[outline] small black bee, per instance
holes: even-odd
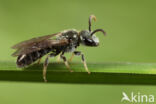
[[[33,63],[38,60],[38,64],[39,63],[41,58],[45,55],[48,54],[45,60],[43,70],[43,78],[46,83],[47,81],[46,76],[46,72],[48,64],[48,61],[49,57],[54,57],[58,55],[60,55],[60,58],[63,59],[64,62],[66,66],[69,70],[70,72],[74,72],[70,69],[70,67],[66,58],[64,55],[64,53],[68,52],[72,52],[73,53],[71,59],[70,57],[70,62],[75,54],[76,55],[81,56],[84,66],[86,71],[90,74],[90,72],[88,69],[84,56],[80,51],[76,51],[76,48],[81,44],[85,45],[86,46],[90,46],[95,47],[99,45],[99,40],[95,35],[96,32],[101,32],[105,35],[106,35],[105,31],[102,29],[97,29],[93,31],[91,31],[91,21],[93,18],[95,22],[96,21],[96,17],[93,15],[92,14],[89,18],[89,30],[83,30],[79,32],[75,30],[65,30],[65,31],[54,34],[44,36],[27,40],[13,46],[12,48],[17,50],[11,55],[13,56],[17,56],[17,61],[16,63],[19,68],[25,67]]]

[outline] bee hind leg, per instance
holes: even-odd
[[[49,59],[50,55],[48,55],[45,60],[44,64],[43,65],[43,78],[44,82],[47,82],[46,74],[47,72],[47,67],[49,63]]]
[[[78,56],[81,56],[81,59],[84,65],[85,69],[88,73],[89,75],[91,73],[88,69],[85,59],[84,54],[82,54],[82,53],[78,51],[74,51],[74,54]]]
[[[46,75],[47,71],[47,67],[49,63],[49,57],[56,57],[54,56],[58,55],[58,53],[52,53],[47,56],[43,65],[43,76],[44,82],[47,82]]]

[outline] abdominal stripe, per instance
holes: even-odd
[[[20,67],[24,67],[31,64],[37,60],[51,51],[51,49],[49,48],[45,49],[44,49],[37,51],[27,54],[24,54],[25,56],[22,55],[18,56],[17,61],[17,65]]]

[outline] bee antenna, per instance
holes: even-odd
[[[106,34],[106,32],[102,29],[97,29],[95,30],[90,34],[91,36],[97,32],[102,32],[105,36]]]
[[[91,32],[91,21],[93,18],[95,22],[96,20],[96,16],[92,15],[90,15],[89,20],[89,32]]]

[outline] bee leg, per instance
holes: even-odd
[[[81,58],[84,65],[85,69],[88,73],[89,75],[91,73],[88,69],[85,59],[84,54],[83,54],[80,52],[79,51],[75,51],[74,54],[78,56],[82,55],[81,56]]]
[[[48,82],[47,81],[46,77],[47,67],[49,63],[49,57],[54,57],[59,53],[52,53],[47,56],[43,65],[43,76],[44,82]]]
[[[60,62],[60,53],[57,58],[57,62]]]
[[[37,63],[38,64],[40,64],[41,60],[41,58],[40,58]]]
[[[62,54],[60,56],[62,60],[63,58],[63,60],[65,64],[65,65],[70,72],[73,72],[73,70],[71,70],[70,65],[69,67],[68,61],[67,61],[65,56]]]
[[[71,62],[75,54],[73,52],[72,55],[68,61]]]
[[[43,76],[44,82],[47,82],[46,76],[47,68],[49,61],[49,59],[50,55],[48,55],[45,60],[45,61],[43,65]]]

